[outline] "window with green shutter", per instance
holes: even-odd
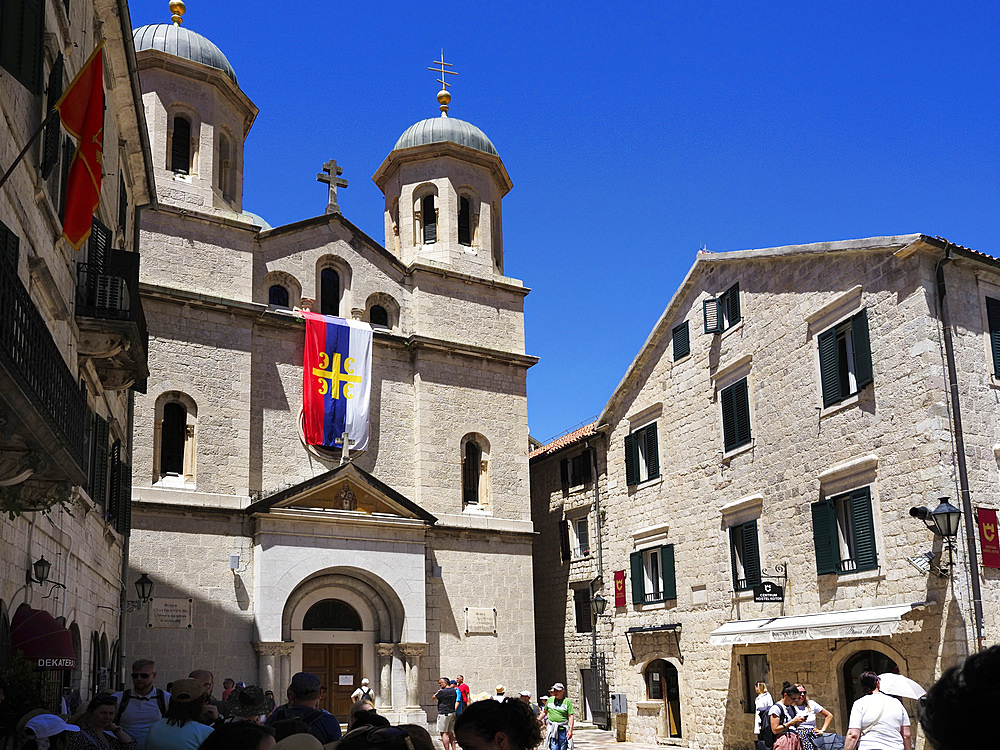
[[[658,453],[658,439],[656,422],[652,422],[628,434],[625,439],[626,479],[628,485],[634,485],[660,477]]]
[[[735,591],[749,590],[760,583],[761,575],[757,520],[750,521],[730,527],[730,543],[733,583]]]
[[[862,389],[873,382],[873,371],[867,312],[863,309],[852,317],[821,333],[817,338],[824,408],[838,403],[857,393]]]
[[[993,371],[994,377],[1000,378],[1000,300],[988,297],[986,297],[986,303],[990,342],[993,364]]]
[[[690,334],[688,320],[673,328],[672,334],[673,356],[673,361],[677,361],[690,354]]]
[[[722,390],[720,396],[723,424],[724,450],[727,452],[746,444],[752,440],[750,417],[747,379],[743,378]]]
[[[630,554],[630,563],[632,583],[632,601],[637,604],[662,602],[667,600],[676,599],[676,583],[675,562],[673,545],[665,545],[635,552]]]
[[[818,575],[837,574],[874,569],[878,567],[877,549],[870,489],[866,487],[831,498],[826,498],[812,504],[813,532]]]
[[[705,333],[720,333],[734,326],[741,321],[741,309],[739,295],[739,285],[737,282],[724,293],[718,297],[708,299],[703,302],[704,322]]]
[[[12,274],[16,274],[18,265],[19,255],[19,237],[11,230],[0,221],[0,261],[7,269]]]
[[[45,30],[44,16],[45,0],[1,0],[0,5],[0,65],[31,92],[36,94],[41,92],[43,73],[44,34]]]
[[[88,489],[91,498],[98,506],[103,508],[107,505],[108,493],[109,448],[109,426],[107,420],[95,413],[93,423],[91,461]]]
[[[571,458],[563,458],[560,463],[560,478],[562,489],[567,490],[571,487],[575,487],[590,482],[592,477],[591,466],[591,456],[589,450],[585,450]]]

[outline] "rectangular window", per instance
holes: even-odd
[[[3,0],[0,4],[0,65],[29,90],[36,94],[40,93],[42,82],[42,63],[44,44],[44,0]]]
[[[738,282],[717,298],[706,299],[703,304],[705,333],[720,333],[734,326],[741,321],[741,315],[739,295],[739,286]]]
[[[744,712],[750,714],[754,713],[757,694],[755,687],[757,682],[769,683],[769,668],[766,654],[744,654],[742,658],[743,662],[744,684]]]
[[[676,599],[676,577],[673,545],[666,545],[630,553],[632,592],[632,601],[637,604],[662,602],[666,600]]]
[[[564,459],[560,462],[560,474],[562,489],[566,490],[570,488],[588,483],[592,479],[591,468],[591,456],[589,450],[585,450],[576,456]]]
[[[574,595],[574,604],[576,624],[576,632],[581,633],[588,633],[592,631],[593,627],[593,621],[591,613],[591,599],[589,587],[587,588],[577,588],[573,589]]]
[[[672,332],[673,354],[673,361],[677,361],[690,354],[690,338],[689,325],[688,321],[684,321],[683,323],[675,327]]]
[[[993,363],[993,371],[994,377],[1000,378],[1000,300],[987,297],[986,302],[988,325],[990,337],[990,346]]]
[[[870,489],[866,487],[836,497],[824,499],[811,505],[818,574],[837,574],[874,569],[878,567],[877,552]]]
[[[722,390],[720,396],[723,424],[724,448],[727,452],[746,444],[752,440],[750,417],[747,379],[744,378]]]
[[[634,431],[625,438],[626,476],[628,486],[654,479],[660,476],[659,466],[656,423],[652,422]]]
[[[757,523],[757,519],[730,527],[730,542],[734,591],[741,591],[748,590],[759,584],[761,578]]]
[[[849,319],[823,332],[817,336],[824,407],[838,403],[857,393],[873,381],[872,359],[866,310],[862,310]]]
[[[590,552],[589,531],[588,518],[585,516],[571,521],[571,527],[573,534],[573,545],[574,559],[577,559],[589,556]]]

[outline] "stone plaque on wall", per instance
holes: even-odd
[[[465,609],[466,619],[466,624],[465,631],[467,635],[472,634],[476,634],[497,635],[496,618],[497,612],[495,608],[491,609],[485,608],[467,608]]]
[[[147,628],[192,628],[193,610],[193,598],[157,598],[150,601]]]

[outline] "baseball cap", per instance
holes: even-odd
[[[521,696],[527,697],[531,697],[531,692],[528,690],[523,690],[518,694]]]
[[[320,694],[322,684],[320,679],[316,674],[308,672],[298,672],[292,678],[290,688],[298,698],[308,698],[316,696]]]
[[[32,731],[35,738],[40,739],[49,738],[59,734],[64,731],[79,732],[80,728],[76,726],[67,724],[63,719],[55,715],[42,713],[28,720],[25,724],[25,728]]]
[[[197,680],[189,678],[174,680],[171,693],[171,701],[176,701],[180,703],[187,703],[199,700],[204,694],[204,688],[202,683]]]
[[[368,685],[369,683],[369,679],[367,678],[363,678],[361,682],[363,686],[364,685]]]
[[[562,691],[566,690],[564,684],[560,682],[556,682],[550,689],[553,690]]]

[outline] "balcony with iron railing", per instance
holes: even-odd
[[[148,333],[139,291],[139,254],[110,249],[99,263],[90,262],[77,264],[76,316],[81,333],[79,348],[81,356],[93,359],[105,390],[120,390],[142,382],[148,377],[147,353],[148,347]]]
[[[48,327],[20,279],[13,264],[0,261],[0,406],[1,416],[8,422],[0,438],[0,451],[14,451],[14,446],[27,457],[33,453],[44,457],[44,461],[32,460],[32,469],[21,471],[19,475],[49,476],[54,480],[78,484],[86,480],[85,435],[85,400],[76,378],[63,357]]]

